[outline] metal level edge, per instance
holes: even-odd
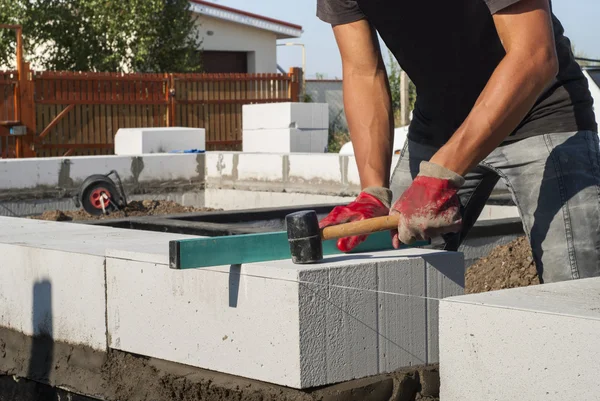
[[[277,232],[193,239],[175,240],[170,242],[169,251],[170,268],[180,270],[232,265],[291,259],[290,250],[286,231]],[[350,254],[394,250],[389,231],[371,234],[366,240],[353,250]],[[344,254],[336,246],[336,240],[323,241],[323,256]],[[403,245],[401,249],[412,247],[421,247],[429,245],[429,242],[418,242],[410,246]]]

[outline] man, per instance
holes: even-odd
[[[545,283],[600,275],[600,160],[597,127],[587,82],[571,51],[570,43],[548,0],[318,0],[317,17],[331,24],[342,57],[345,107],[363,192],[349,205],[335,208],[321,223],[320,227],[395,213],[400,213],[399,231],[392,233],[394,246],[443,237],[445,250],[456,250],[475,222],[495,185],[501,177],[513,196],[531,244],[540,279]],[[387,76],[378,45],[377,32],[415,84],[417,97],[407,141],[390,179],[393,136],[393,120]],[[348,252],[366,238],[353,237],[338,240],[338,248]]]

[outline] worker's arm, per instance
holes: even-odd
[[[376,35],[368,22],[363,19],[358,21],[334,26],[334,33],[342,58],[344,104],[360,178],[362,190],[354,201],[347,205],[335,207],[320,223],[321,229],[327,226],[388,215],[393,195],[389,189],[389,179],[391,164],[393,137],[393,117],[391,109],[391,99],[387,74],[379,48]],[[355,236],[338,239],[337,248],[344,252],[349,252],[366,239],[366,236]]]
[[[342,59],[344,105],[362,188],[373,187],[382,187],[389,188],[389,180],[391,164],[394,126],[390,92],[386,69],[380,51],[376,34],[366,19],[333,27],[334,33]]]
[[[396,248],[402,243],[409,244],[417,240],[433,238],[443,234],[460,231],[462,224],[458,190],[464,183],[464,175],[488,155],[517,127],[546,87],[557,74],[558,66],[548,0],[521,0],[495,14],[494,19],[499,36],[506,50],[506,55],[495,70],[468,117],[447,143],[433,157],[430,161],[421,163],[420,172],[411,185],[393,205],[390,214],[399,214],[398,233],[394,234],[393,243]]]
[[[431,161],[461,175],[465,174],[494,150],[519,124],[532,107],[545,88],[557,74],[558,64],[548,0],[522,0],[500,11],[493,16],[497,31],[506,51],[506,55],[494,72],[466,120],[450,139],[434,156]]]

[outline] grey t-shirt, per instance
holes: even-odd
[[[317,17],[333,25],[346,24],[365,18],[370,22],[415,84],[418,94],[408,138],[419,142],[442,146],[466,118],[496,67],[505,55],[491,15],[521,0],[317,0]],[[556,79],[543,94],[519,126],[505,141],[510,141],[542,133],[584,130],[597,131],[592,98],[585,78],[571,51],[570,43],[559,20],[553,15],[554,32],[560,67]]]

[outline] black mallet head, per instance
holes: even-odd
[[[319,224],[318,217],[315,211],[303,211],[286,215],[286,222],[288,238],[293,263],[300,264],[307,264],[319,262],[323,259],[323,249]]]

